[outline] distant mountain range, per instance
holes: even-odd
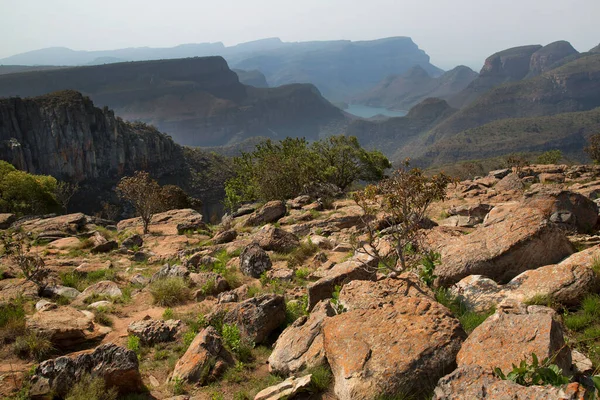
[[[417,64],[433,76],[439,76],[443,71],[431,64],[429,56],[408,37],[394,37],[379,40],[354,42],[345,40],[335,41],[301,42],[284,42],[277,38],[260,40],[227,47],[220,43],[187,44],[169,48],[131,48],[102,51],[77,51],[60,47],[37,50],[0,59],[0,65],[43,65],[66,66],[98,65],[108,63],[213,56],[223,56],[232,68],[251,71],[256,69],[264,74],[270,86],[279,86],[294,83],[313,83],[327,99],[334,101],[341,101],[369,89],[389,75],[402,74]]]

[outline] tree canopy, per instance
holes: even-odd
[[[4,161],[0,161],[0,212],[13,213],[20,215],[49,213],[59,211],[60,207],[54,195],[57,185],[57,180],[51,176],[39,175],[33,175],[23,171],[18,170],[12,165]]]

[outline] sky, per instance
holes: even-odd
[[[408,36],[431,57],[432,63],[446,70],[462,63],[478,70],[487,56],[506,48],[528,44],[546,44],[558,40],[569,40],[578,51],[586,51],[600,43],[598,19],[600,15],[600,0],[317,0],[100,0],[0,0],[0,58],[46,47],[66,47],[76,50],[104,50],[128,47],[168,47],[186,43],[223,42],[226,46],[268,37],[279,37],[285,41],[334,40],[340,39],[367,40],[393,36]]]

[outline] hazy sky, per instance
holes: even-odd
[[[48,47],[61,46],[79,50],[101,50],[128,47],[167,47],[184,43],[221,42],[230,45],[261,38],[277,36],[286,41],[326,40],[339,39],[365,40],[391,36],[409,36],[432,57],[432,63],[446,69],[462,63],[479,69],[485,57],[499,50],[523,44],[543,44],[562,39],[569,40],[578,51],[586,51],[600,43],[600,0],[300,0],[12,0],[0,0],[0,58],[22,52]]]

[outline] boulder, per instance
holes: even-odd
[[[97,301],[88,305],[87,309],[95,309],[95,310],[103,308],[107,308],[111,306],[112,304],[111,302],[104,300],[100,300],[102,301]]]
[[[308,294],[308,309],[311,310],[320,301],[330,298],[335,290],[336,286],[341,286],[355,280],[374,280],[376,277],[376,269],[378,264],[378,260],[364,254],[357,253],[353,258],[345,262],[336,265],[325,272],[325,276],[315,282],[309,284],[307,288]]]
[[[336,314],[329,301],[323,301],[316,305],[309,316],[303,316],[298,319],[291,325],[287,327],[279,337],[268,360],[269,368],[270,372],[283,375],[294,374],[306,369],[325,364],[326,360],[323,346],[322,327],[323,321],[328,317],[332,317]]]
[[[378,308],[386,304],[392,304],[396,302],[402,302],[407,296],[412,297],[425,297],[431,300],[435,300],[435,295],[429,288],[422,284],[416,276],[410,273],[404,273],[395,278],[386,278],[376,281],[356,280],[344,285],[339,294],[339,303],[348,311],[360,309]]]
[[[493,188],[498,192],[520,191],[524,190],[524,184],[516,173],[510,173],[500,180]]]
[[[38,297],[38,288],[35,284],[30,281],[23,278],[11,278],[9,279],[4,279],[0,280],[0,301],[5,301],[13,299],[20,297],[24,297],[28,299],[33,299]]]
[[[210,269],[220,260],[207,254],[208,252],[205,250],[193,254],[185,263],[185,267],[189,270],[195,270],[202,269],[198,267],[203,267],[206,269]]]
[[[143,286],[147,285],[150,281],[150,279],[138,273],[130,278],[129,281],[131,284],[136,285]]]
[[[284,323],[286,318],[285,311],[286,310],[284,297],[280,295],[269,294],[258,297],[251,298],[240,303],[224,303],[218,304],[207,318],[210,322],[222,318],[222,322],[237,325],[243,337],[256,344],[263,343],[269,336],[274,331]]]
[[[71,214],[47,218],[38,218],[26,220],[16,224],[24,231],[39,235],[45,232],[55,232],[54,236],[60,233],[63,237],[75,235],[85,227],[87,220],[86,216],[81,213],[74,213],[76,214]]]
[[[89,297],[96,296],[110,298],[120,298],[123,294],[119,287],[115,282],[106,280],[98,282],[86,288],[77,298],[77,302],[85,302]]]
[[[16,221],[16,217],[14,214],[8,213],[0,213],[0,229],[7,229]]]
[[[479,224],[483,222],[483,220],[479,218],[471,216],[464,216],[456,215],[445,219],[439,222],[439,225],[443,226],[462,227],[474,227]]]
[[[240,271],[245,275],[255,278],[260,278],[261,275],[272,268],[272,263],[267,253],[256,243],[252,243],[245,248],[240,255]]]
[[[458,367],[473,366],[479,366],[490,371],[497,367],[507,374],[512,370],[512,364],[518,365],[523,359],[531,364],[533,352],[540,360],[547,358],[554,357],[554,363],[565,371],[569,371],[571,367],[571,354],[564,341],[564,331],[555,311],[549,307],[516,305],[509,309],[501,308],[493,315],[489,317],[471,333],[464,343],[456,358]]]
[[[47,248],[53,249],[64,250],[77,249],[81,248],[82,243],[79,238],[75,237],[64,237],[66,238],[59,239],[52,242]]]
[[[54,346],[61,350],[68,350],[73,349],[85,344],[101,340],[110,330],[109,328],[96,326],[93,321],[94,319],[94,314],[87,311],[81,311],[69,306],[62,306],[62,307],[41,311],[35,313],[27,319],[26,324],[27,328],[36,332],[47,335]]]
[[[154,214],[150,223],[149,228],[152,231],[161,232],[165,234],[169,234],[174,235],[179,234],[181,227],[192,227],[189,229],[194,229],[205,226],[202,220],[202,215],[195,210],[191,209],[180,209],[178,210],[170,210],[166,212]],[[140,217],[120,221],[117,225],[117,229],[121,231],[129,229],[133,229],[140,230],[143,225]]]
[[[196,383],[203,385],[217,378],[229,365],[233,365],[233,359],[231,355],[224,347],[221,339],[214,327],[210,326],[198,333],[185,353],[179,360],[176,365],[171,380],[180,379],[185,382]]]
[[[92,254],[100,253],[104,253],[112,251],[118,248],[118,243],[113,240],[109,241],[105,238],[104,238],[100,233],[96,232],[89,238],[94,246],[90,250]]]
[[[246,221],[245,226],[256,226],[268,223],[272,223],[276,221],[285,216],[287,210],[284,202],[276,200],[267,203],[259,209],[252,214]]]
[[[73,358],[65,356],[43,362],[36,367],[30,380],[31,386],[29,394],[34,399],[43,399],[55,396],[65,397],[74,384],[78,382],[83,376],[102,377],[108,387],[115,387],[122,396],[130,393],[141,392],[144,387],[139,371],[138,359],[135,353],[122,347],[110,343],[99,346],[91,353],[79,355]]]
[[[450,237],[444,242],[435,244],[441,255],[441,264],[436,269],[437,283],[445,286],[453,284],[470,275],[483,275],[499,283],[505,283],[526,270],[556,263],[573,253],[575,249],[561,229],[548,221],[539,209],[527,207],[515,207],[511,205],[506,207],[498,206],[491,211],[483,225],[470,234],[457,237]]]
[[[542,173],[538,176],[540,183],[544,184],[555,183],[564,183],[565,179],[565,175],[561,173]]]
[[[144,242],[142,237],[138,234],[134,234],[134,235],[129,237],[122,242],[122,247],[129,249],[131,249],[135,247],[140,248],[142,247]]]
[[[469,366],[459,368],[439,380],[434,391],[433,400],[518,400],[584,400],[585,389],[576,382],[562,387],[544,386],[523,386],[509,380],[502,380],[494,375],[493,371],[477,366]]]
[[[165,264],[162,268],[151,277],[150,282],[153,282],[157,280],[166,278],[175,277],[188,278],[191,272],[186,268],[179,265],[173,265]]]
[[[598,206],[591,200],[587,197],[581,194],[569,191],[544,187],[526,192],[522,206],[539,209],[543,214],[545,218],[551,218],[554,216],[555,222],[564,224],[572,227],[582,233],[589,233],[596,225],[598,218]]]
[[[49,285],[44,288],[42,292],[42,296],[53,298],[60,297],[64,297],[68,299],[73,300],[82,294],[77,289],[70,287],[59,285]]]
[[[56,304],[44,299],[42,299],[35,304],[35,307],[37,311],[47,311],[49,310],[59,308]]]
[[[302,195],[290,200],[288,200],[287,205],[290,209],[300,209],[311,202],[311,197],[308,195]]]
[[[334,390],[340,400],[373,399],[379,396],[391,396],[399,393],[422,395],[426,390],[425,382],[435,382],[454,366],[455,358],[466,335],[458,322],[445,307],[434,301],[421,297],[407,297],[403,300],[374,309],[355,309],[325,320],[323,324],[323,337],[325,353],[333,374],[335,383]]]
[[[450,216],[456,216],[473,217],[482,221],[485,217],[491,210],[493,206],[487,204],[479,203],[474,204],[469,204],[456,206],[452,207],[447,211]]]
[[[213,244],[223,244],[228,243],[234,241],[237,237],[237,231],[233,229],[232,229],[217,233],[213,238],[212,240]]]
[[[298,378],[291,377],[276,385],[264,389],[257,394],[254,398],[254,400],[285,400],[293,398],[296,394],[306,390],[310,387],[312,375],[309,374]]]
[[[195,298],[199,300],[207,296],[214,296],[226,291],[230,288],[228,281],[220,274],[213,272],[202,272],[198,273],[190,273],[190,280],[195,286],[199,287],[195,294]]]
[[[257,232],[254,236],[254,241],[262,248],[267,251],[286,252],[291,250],[299,246],[300,242],[297,236],[273,225],[266,225]]]
[[[507,169],[502,169],[491,171],[487,175],[496,179],[502,179],[511,173],[511,169],[505,168]]]
[[[242,206],[236,211],[232,213],[232,218],[236,218],[253,213],[258,207],[258,205],[256,204],[248,204]]]
[[[182,322],[179,320],[153,320],[148,317],[142,320],[131,322],[128,327],[127,330],[129,334],[136,336],[140,339],[143,344],[150,346],[157,343],[173,341],[176,335],[182,326]]]

